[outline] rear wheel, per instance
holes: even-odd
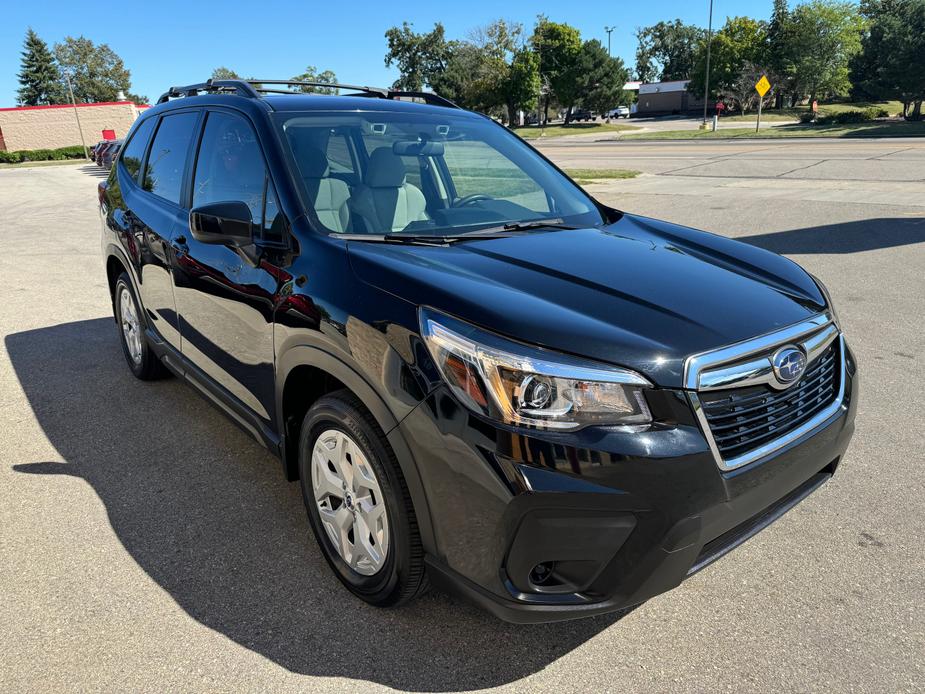
[[[144,323],[141,317],[141,312],[128,275],[123,272],[116,281],[113,299],[113,305],[115,316],[119,329],[120,341],[125,358],[132,373],[141,380],[154,380],[168,375],[168,371],[160,360],[149,347],[144,330]]]
[[[305,415],[300,443],[300,474],[303,497],[312,528],[324,556],[342,583],[353,593],[368,603],[379,606],[398,605],[415,597],[426,588],[422,547],[415,515],[403,476],[384,434],[356,397],[348,391],[339,391],[319,399]]]

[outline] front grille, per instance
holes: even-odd
[[[837,339],[810,364],[800,381],[783,391],[775,390],[765,385],[701,393],[700,398],[705,416],[720,454],[727,460],[741,456],[795,429],[831,404],[839,392],[838,343]]]

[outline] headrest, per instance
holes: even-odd
[[[402,160],[387,147],[382,147],[373,151],[370,157],[366,181],[367,185],[374,188],[399,188],[405,183],[406,175],[405,165]]]
[[[316,147],[307,145],[297,147],[298,164],[304,178],[323,178],[327,176],[329,171],[329,167],[327,158],[323,152]]]

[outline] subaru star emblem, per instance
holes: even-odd
[[[774,372],[778,380],[782,383],[788,384],[798,380],[805,370],[806,366],[806,358],[803,352],[797,348],[793,347],[783,347],[774,354],[772,358],[772,364]]]

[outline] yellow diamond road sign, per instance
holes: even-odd
[[[756,83],[755,88],[758,93],[760,97],[764,97],[766,93],[767,93],[771,86],[769,81],[766,76],[762,76],[760,80]]]

